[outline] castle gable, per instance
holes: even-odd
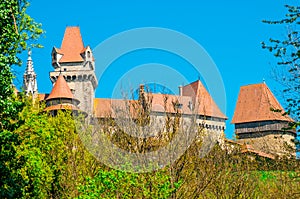
[[[187,85],[182,88],[182,95],[185,96],[189,96],[193,98],[194,104],[194,105],[198,106],[198,115],[202,115],[219,118],[226,119],[228,118],[222,113],[222,112],[217,105],[209,93],[201,82],[202,81],[197,80],[197,81]]]

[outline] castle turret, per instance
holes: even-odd
[[[284,110],[266,84],[262,83],[263,84],[256,84],[244,86],[241,87],[232,121],[235,126],[235,133],[239,142],[245,144],[251,144],[256,150],[275,155],[287,155],[291,154],[295,155],[295,147],[294,140],[296,135],[294,130],[289,128],[289,123],[293,121],[288,115],[283,115]]]
[[[26,95],[30,95],[34,96],[38,93],[37,86],[36,74],[34,70],[33,63],[31,56],[31,51],[28,51],[27,65],[26,68],[23,78],[23,87]]]
[[[60,75],[57,80],[51,92],[47,98],[46,99],[46,106],[45,111],[50,111],[54,116],[58,110],[71,110],[77,112],[79,111],[78,107],[77,107],[80,102],[75,98],[74,97],[68,85],[63,76],[64,75]]]
[[[54,67],[54,71],[50,73],[50,78],[53,84],[56,82],[58,78],[60,73],[63,72],[63,74],[69,87],[74,95],[74,97],[80,101],[79,109],[84,111],[90,116],[93,112],[93,104],[94,100],[95,90],[98,84],[97,79],[95,73],[95,66],[94,59],[91,48],[88,46],[84,47],[79,27],[67,27],[65,31],[64,37],[60,49],[54,47],[52,51],[52,66]]]

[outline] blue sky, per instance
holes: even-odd
[[[234,110],[240,86],[255,83],[261,83],[264,79],[276,96],[279,92],[279,86],[274,82],[270,73],[275,61],[271,54],[261,48],[260,41],[266,41],[271,37],[284,37],[285,29],[281,27],[264,24],[260,21],[264,19],[279,19],[283,17],[286,11],[283,5],[288,4],[297,4],[294,0],[287,1],[261,0],[216,0],[208,1],[200,0],[174,1],[164,0],[149,0],[107,1],[91,0],[87,1],[55,0],[49,1],[31,0],[28,12],[36,21],[42,23],[45,34],[39,41],[45,47],[41,49],[34,49],[32,57],[37,75],[39,93],[49,93],[52,87],[49,77],[49,72],[53,70],[51,63],[51,58],[50,54],[53,46],[60,47],[66,26],[80,26],[81,32],[85,45],[90,45],[92,49],[108,38],[118,33],[135,28],[150,27],[158,27],[171,29],[183,33],[198,42],[207,52],[216,65],[223,79],[226,95],[226,109],[222,108],[228,117],[226,133],[227,137],[232,138],[234,129],[230,123]],[[170,66],[178,69],[179,73],[183,73],[188,81],[197,80],[198,76],[184,61],[173,56],[168,53],[148,50],[143,52],[130,53],[117,60],[111,68],[111,72],[107,74],[105,81],[100,83],[96,93],[96,97],[109,97],[112,91],[110,85],[115,84],[118,78],[135,66],[154,62]],[[19,88],[22,84],[22,77],[25,67],[25,62],[22,67],[16,69],[17,79],[15,83]],[[178,85],[185,83],[178,81]]]

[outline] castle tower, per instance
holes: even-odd
[[[34,96],[38,93],[37,86],[36,74],[34,70],[33,63],[31,56],[31,52],[29,49],[28,53],[27,64],[25,72],[23,76],[23,87],[26,95],[30,95]]]
[[[235,133],[239,143],[248,144],[252,145],[254,149],[270,154],[282,156],[283,155],[295,155],[295,146],[294,141],[296,134],[294,130],[288,129],[289,123],[293,121],[288,115],[283,115],[283,109],[273,94],[265,83],[257,84],[241,86],[232,122],[235,126]]]
[[[79,100],[75,99],[67,83],[62,75],[60,75],[55,83],[53,88],[51,92],[47,98],[46,99],[46,106],[45,111],[51,111],[53,115],[56,115],[57,111],[60,110],[67,110],[78,111],[78,108]]]
[[[60,49],[54,47],[52,51],[52,66],[54,67],[54,71],[50,73],[50,78],[53,84],[56,82],[61,72],[65,78],[65,79],[75,98],[81,102],[79,105],[79,109],[84,111],[90,116],[93,112],[93,105],[95,90],[98,84],[97,79],[95,73],[95,64],[94,59],[91,48],[88,46],[84,47],[79,27],[67,27],[65,31],[64,37]]]

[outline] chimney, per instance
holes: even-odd
[[[139,89],[139,100],[143,95],[144,97],[144,84],[140,84]]]
[[[182,96],[182,91],[183,87],[181,86],[179,86],[179,96]]]

